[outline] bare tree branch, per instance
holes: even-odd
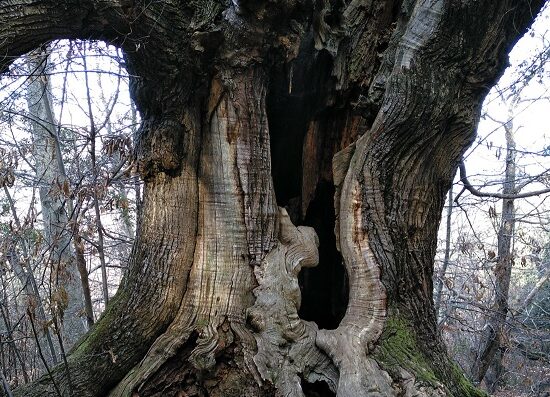
[[[468,179],[466,169],[463,161],[461,161],[459,165],[460,176],[460,180],[463,184],[466,190],[467,190],[472,194],[478,197],[485,197],[501,199],[516,199],[527,198],[544,194],[550,193],[550,188],[543,189],[535,191],[523,193],[506,194],[504,193],[493,193],[483,192],[474,187]]]

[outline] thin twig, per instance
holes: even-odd
[[[57,393],[59,397],[63,397],[57,384],[55,381],[50,369],[46,361],[44,356],[40,345],[38,336],[34,323],[33,316],[29,310],[27,310],[27,313],[29,317],[32,330],[35,338],[38,351],[40,357],[51,380],[56,392]]]

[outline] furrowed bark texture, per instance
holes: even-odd
[[[189,355],[189,362],[198,371],[211,370],[215,365],[215,355],[238,339],[249,361],[254,347],[252,334],[245,327],[245,309],[253,305],[252,289],[255,284],[251,265],[258,265],[262,259],[275,245],[278,229],[277,214],[269,170],[269,139],[265,114],[265,78],[253,70],[250,75],[230,78],[237,83],[234,88],[224,87],[220,81],[214,79],[204,122],[207,129],[202,144],[200,155],[198,201],[199,205],[198,228],[193,263],[188,286],[177,316],[169,328],[153,345],[144,359],[119,385],[111,395],[127,395],[135,389],[139,391],[150,377],[169,359],[177,353],[193,332],[197,334],[196,345]]]
[[[472,140],[483,96],[504,68],[507,51],[532,20],[543,1],[447,1],[443,0],[329,1],[214,1],[131,3],[86,1],[67,16],[46,0],[21,5],[0,1],[0,51],[16,56],[44,41],[59,37],[87,37],[108,39],[124,49],[134,98],[144,120],[136,138],[138,169],[145,182],[143,215],[132,254],[129,273],[101,319],[68,359],[76,394],[86,396],[158,396],[162,395],[257,396],[304,396],[314,392],[345,397],[372,396],[479,396],[448,359],[437,331],[432,296],[432,278],[437,229],[445,196],[461,154]],[[342,257],[349,285],[347,309],[329,322],[339,324],[331,331],[300,319],[298,312],[314,313],[302,306],[297,277],[301,268],[317,265],[332,275]],[[54,396],[51,379],[46,378],[18,392],[20,396]],[[316,224],[321,250],[329,243],[331,263],[317,253],[316,232],[290,222]],[[61,370],[53,374],[63,392],[71,393]]]
[[[193,130],[193,113],[181,123],[186,123],[187,132],[183,141],[186,145],[182,155],[182,173],[176,177],[170,177],[161,172],[147,182],[144,191],[144,213],[140,223],[141,230],[131,256],[129,272],[101,319],[97,322],[89,333],[73,350],[69,358],[73,384],[78,394],[84,396],[104,396],[143,356],[152,342],[170,323],[178,311],[191,268],[197,231],[198,199],[198,187],[196,174],[200,133]],[[42,395],[56,395],[49,379],[45,378],[40,382],[20,391],[22,396]],[[54,374],[60,386],[69,394],[69,388],[61,370]]]

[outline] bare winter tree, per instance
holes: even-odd
[[[37,382],[14,392],[22,396],[145,396],[174,395],[229,396],[303,396],[323,382],[337,396],[480,396],[448,358],[438,333],[432,297],[432,277],[437,231],[445,196],[464,150],[472,142],[484,95],[504,69],[509,48],[523,34],[542,5],[543,0],[463,1],[434,0],[402,1],[227,1],[217,0],[134,2],[95,0],[55,2],[50,0],[0,1],[0,69],[7,70],[12,59],[57,38],[100,39],[115,44],[124,51],[133,96],[143,120],[137,135],[137,169],[145,182],[142,214],[126,277],[102,317],[70,353],[67,368],[61,366]],[[335,329],[323,329],[300,317],[301,296],[297,276],[301,269],[318,265],[330,269],[338,266],[342,257],[348,280],[346,313],[334,317]],[[307,221],[318,229],[293,225]],[[317,286],[308,281],[304,296]]]
[[[497,262],[495,268],[495,299],[492,316],[485,326],[478,351],[471,370],[472,377],[477,384],[482,381],[486,374],[488,369],[492,362],[497,362],[495,378],[499,378],[502,371],[502,359],[504,347],[500,340],[504,338],[504,331],[508,308],[509,292],[513,260],[513,238],[515,230],[515,211],[513,198],[503,199],[497,248]],[[505,172],[502,193],[512,195],[516,193],[516,146],[514,135],[513,123],[510,121],[504,125],[506,141],[506,151]],[[496,380],[493,380],[489,387],[493,392]]]
[[[45,256],[51,268],[51,280],[56,311],[56,321],[65,340],[66,347],[70,347],[85,330],[82,318],[84,303],[83,290],[79,271],[71,242],[72,230],[68,226],[74,208],[69,193],[69,182],[63,161],[58,125],[54,118],[49,79],[46,74],[47,54],[37,52],[27,59],[27,66],[31,78],[26,97],[31,120],[36,176],[39,188],[39,194],[45,229]]]

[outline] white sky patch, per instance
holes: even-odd
[[[520,87],[525,76],[520,72],[535,58],[550,48],[550,6],[546,6],[533,25],[532,30],[520,40],[510,53],[510,65],[496,86],[491,90],[484,103],[483,113],[489,116],[483,116],[478,128],[478,137],[465,156],[465,162],[471,182],[475,185],[485,185],[491,180],[497,184],[483,189],[485,191],[500,191],[504,168],[506,145],[502,123],[512,121],[515,132],[518,168],[518,176],[521,184],[522,174],[537,175],[550,169],[550,67],[548,67],[530,81],[527,87],[521,93],[522,100],[513,110],[512,117],[509,117],[508,103],[514,87]],[[525,189],[540,189],[542,184],[535,184]]]

